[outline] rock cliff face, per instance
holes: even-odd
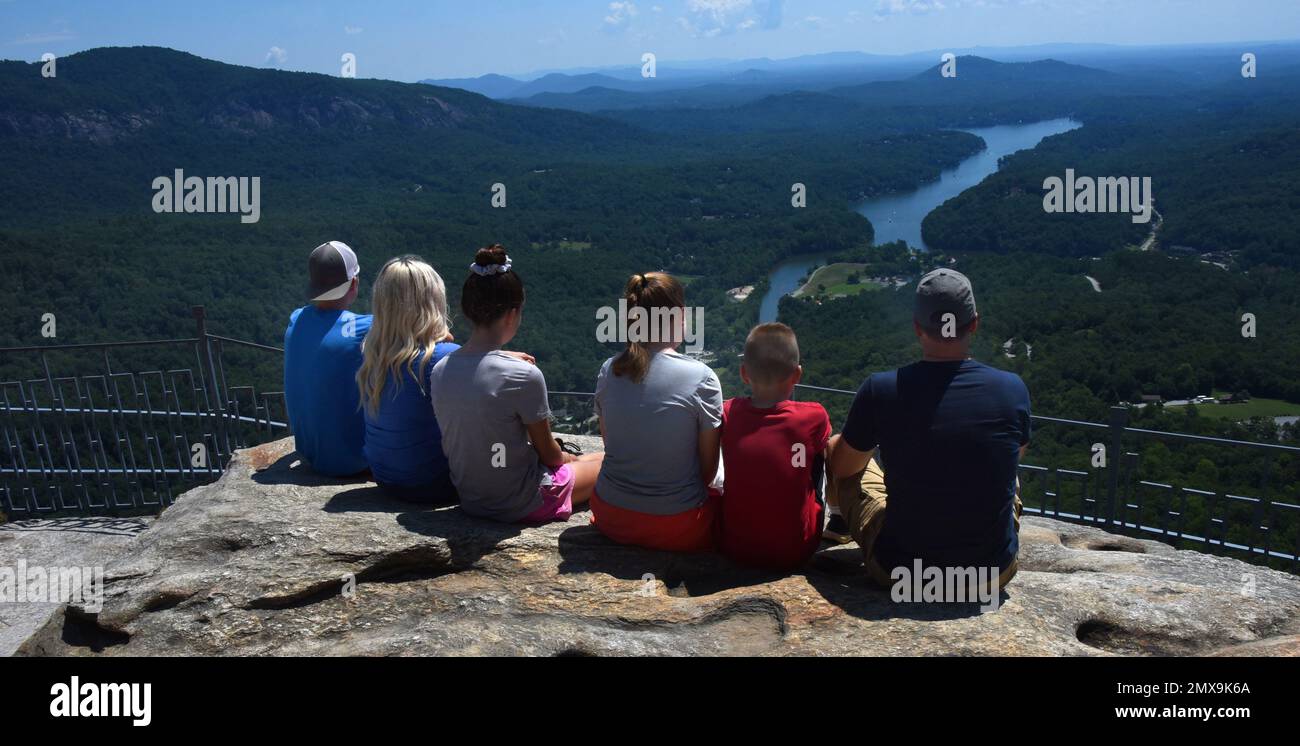
[[[373,484],[326,481],[301,468],[289,439],[240,453],[222,480],[186,494],[108,566],[105,606],[96,617],[74,608],[52,618],[20,647],[19,655],[849,655],[1300,655],[1300,578],[1224,559],[1043,519],[1027,518],[1022,533],[1022,569],[994,613],[981,614],[974,605],[896,604],[863,581],[859,551],[852,545],[823,550],[804,573],[779,578],[735,566],[716,555],[684,556],[613,545],[579,513],[568,522],[528,528],[472,519],[456,508],[423,509],[384,497]]]

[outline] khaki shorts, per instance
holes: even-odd
[[[887,570],[879,565],[874,556],[874,545],[884,524],[887,506],[887,492],[883,470],[876,454],[872,457],[863,471],[832,483],[833,494],[827,497],[837,501],[841,514],[849,526],[853,537],[863,551],[865,568],[870,579],[881,588],[890,588],[894,582]],[[1005,587],[1018,572],[1018,559],[1013,559],[1012,563],[999,575],[999,587]],[[1014,527],[1019,532],[1023,507],[1019,494],[1019,483],[1017,482],[1014,500]]]

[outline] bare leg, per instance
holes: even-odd
[[[569,463],[568,466],[573,470],[575,483],[572,498],[572,502],[575,506],[587,503],[591,499],[604,456],[603,452],[580,455],[577,460]]]

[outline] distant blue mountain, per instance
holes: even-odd
[[[445,79],[426,79],[418,82],[442,87],[461,89],[496,99],[512,97],[519,88],[524,85],[524,81],[498,74],[488,74],[475,78]]]

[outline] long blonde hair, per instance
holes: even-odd
[[[362,405],[372,416],[377,415],[385,386],[391,376],[400,391],[403,366],[413,376],[423,391],[425,373],[433,355],[434,346],[449,335],[449,315],[444,282],[436,271],[418,256],[406,255],[389,260],[379,272],[373,285],[373,321],[364,343],[364,360],[356,376]],[[420,357],[419,372],[415,370],[414,361]]]

